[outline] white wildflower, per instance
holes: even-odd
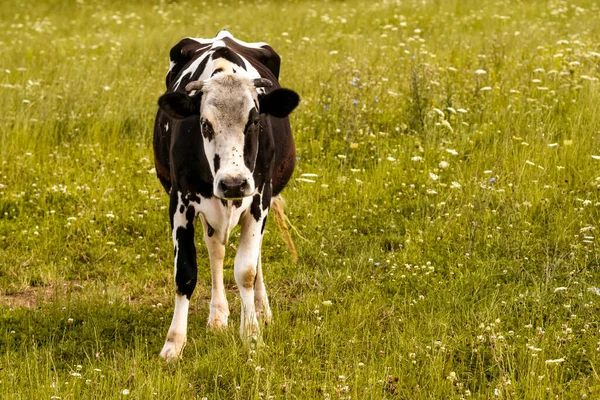
[[[443,111],[439,109],[434,107],[433,109],[441,118],[445,118],[445,115]]]

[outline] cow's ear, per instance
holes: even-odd
[[[199,115],[200,111],[200,107],[201,95],[190,96],[180,92],[170,92],[172,93],[167,93],[161,96],[158,101],[159,108],[169,116],[176,119],[183,119],[193,115]]]
[[[296,107],[299,103],[300,99],[297,93],[288,89],[281,88],[273,90],[269,93],[259,96],[259,105],[261,114],[268,114],[279,118],[283,118],[289,115]]]

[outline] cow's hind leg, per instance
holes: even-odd
[[[261,251],[259,251],[256,276],[254,288],[254,300],[256,313],[259,319],[262,319],[266,324],[270,324],[272,321],[272,313],[270,308],[262,271]],[[262,239],[261,241],[261,249],[262,247]]]
[[[211,226],[206,222],[205,218],[201,215],[204,231],[204,240],[207,247],[210,262],[212,277],[212,293],[210,305],[210,312],[207,325],[209,329],[218,330],[227,327],[229,313],[229,309],[223,282],[223,264],[225,253],[225,245],[220,241],[219,236]]]
[[[197,278],[196,250],[194,242],[194,221],[196,213],[193,206],[182,200],[181,192],[171,191],[170,210],[172,232],[174,247],[174,262],[176,293],[174,313],[165,344],[159,355],[167,360],[179,357],[186,342],[187,321],[190,298],[196,286]]]

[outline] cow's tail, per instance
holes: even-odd
[[[294,243],[291,236],[288,224],[293,228],[294,228],[289,221],[285,215],[284,212],[285,201],[281,195],[277,195],[279,196],[274,197],[271,203],[272,211],[273,209],[274,219],[275,223],[279,232],[286,244],[291,253],[293,262],[297,262],[297,254]]]

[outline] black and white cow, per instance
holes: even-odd
[[[170,196],[170,214],[174,252],[176,294],[174,314],[161,355],[167,359],[179,357],[186,341],[188,306],[197,281],[197,267],[194,237],[196,216],[200,216],[212,272],[212,296],[207,327],[217,329],[227,326],[229,311],[223,283],[223,263],[226,243],[233,228],[239,224],[241,232],[234,263],[234,275],[240,291],[242,307],[240,333],[245,339],[259,335],[259,318],[269,323],[271,314],[261,268],[261,246],[264,227],[271,203],[287,184],[295,166],[295,145],[287,116],[298,105],[299,97],[294,91],[280,88],[278,80],[281,57],[266,43],[248,43],[235,39],[228,31],[222,31],[213,39],[185,38],[170,50],[170,67],[166,78],[167,92],[158,99],[159,109],[155,122],[153,145],[158,178]]]

